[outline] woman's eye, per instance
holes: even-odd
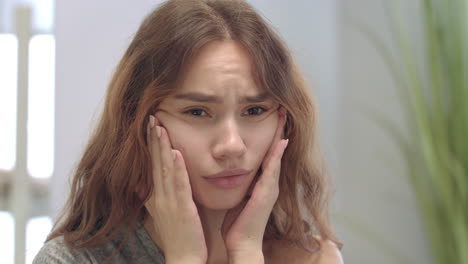
[[[257,116],[261,115],[268,110],[262,107],[258,106],[257,107],[253,107],[248,109],[244,112],[245,115],[252,116]],[[189,115],[190,116],[199,117],[203,117],[208,115],[206,111],[202,109],[196,108],[192,109],[190,109],[184,112],[184,113]]]
[[[246,111],[248,115],[261,115],[264,111],[265,113],[266,109],[262,107],[253,107],[251,108],[250,108]]]
[[[185,112],[186,113],[193,116],[204,116],[203,114],[204,112],[206,116],[206,112],[202,109],[191,109]]]

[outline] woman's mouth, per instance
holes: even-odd
[[[204,179],[208,181],[210,183],[219,188],[225,189],[229,189],[234,188],[241,186],[248,177],[249,173],[245,173],[245,174],[221,177],[204,177]]]

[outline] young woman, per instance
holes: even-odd
[[[308,89],[283,42],[250,5],[243,1],[174,0],[163,3],[145,19],[119,64],[109,87],[103,114],[98,126],[86,149],[74,175],[70,197],[59,220],[33,263],[277,263],[342,263],[340,251],[342,245],[332,232],[328,218],[328,200],[327,177],[318,151],[316,106],[308,93]]]

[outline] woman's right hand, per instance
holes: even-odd
[[[156,231],[155,234],[166,259],[166,263],[206,263],[207,259],[207,249],[201,222],[197,208],[192,197],[192,192],[187,171],[183,157],[180,151],[172,149],[169,137],[166,130],[162,125],[154,116],[150,116],[148,128],[148,136],[147,140],[152,160],[152,171],[154,186],[153,191],[149,199],[145,204],[146,208],[153,220],[153,225]]]

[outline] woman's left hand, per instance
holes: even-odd
[[[288,144],[288,140],[282,139],[286,116],[285,109],[282,107],[278,110],[279,118],[278,126],[271,145],[261,165],[262,172],[252,191],[252,194],[250,198],[227,212],[222,227],[222,233],[230,263],[263,263],[264,261],[262,249],[264,232],[273,207],[279,195],[279,180],[281,168],[281,161],[284,151]]]

